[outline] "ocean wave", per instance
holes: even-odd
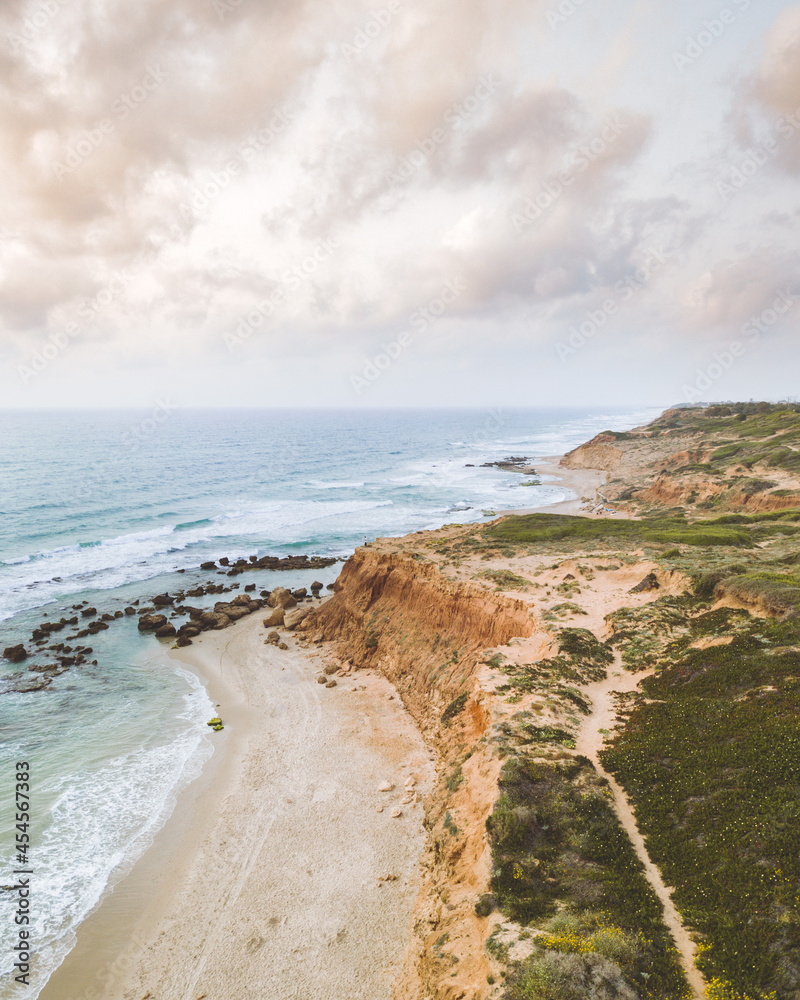
[[[43,799],[55,797],[50,824],[41,836],[36,852],[36,908],[32,911],[31,936],[37,943],[37,958],[31,980],[31,998],[35,1000],[48,979],[74,945],[76,929],[144,853],[172,812],[180,790],[199,775],[203,764],[213,752],[204,723],[214,710],[206,691],[198,679],[181,668],[173,668],[188,684],[183,710],[176,715],[184,730],[168,743],[124,754],[97,767],[62,776],[40,791]],[[14,959],[5,955],[0,956],[0,975],[10,974]]]

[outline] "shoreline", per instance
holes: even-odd
[[[176,900],[192,878],[192,859],[204,858],[213,865],[215,852],[208,847],[220,822],[219,802],[225,798],[225,790],[245,783],[246,762],[253,751],[260,717],[247,686],[233,663],[225,663],[226,651],[232,642],[252,648],[254,636],[264,637],[259,612],[223,632],[203,633],[190,648],[169,651],[169,655],[200,679],[225,722],[225,731],[212,737],[213,753],[202,765],[201,773],[180,790],[169,818],[154,836],[153,842],[77,929],[77,943],[42,990],[40,1000],[124,1000],[151,991],[142,956],[156,949],[154,928],[169,927]],[[550,456],[537,463],[537,471],[556,480],[554,484],[576,493],[575,497],[544,506],[503,511],[499,516],[547,512],[588,516],[582,496],[592,496],[607,477],[603,471],[566,469],[558,465],[562,456]],[[313,713],[315,727],[322,725],[321,702],[312,677],[312,656],[292,643],[292,672],[305,688],[307,722]],[[379,700],[397,692],[381,677],[358,672],[359,685],[368,688],[366,696],[380,710]],[[288,654],[266,647],[272,668],[284,673]],[[406,908],[409,916],[418,884],[407,878]],[[404,722],[414,731],[406,737],[422,739],[415,725],[403,708]],[[159,990],[158,998],[181,998],[189,992]],[[395,947],[398,964],[407,940],[406,928]],[[325,692],[326,701],[343,696],[343,691]],[[252,803],[252,798],[238,804],[243,815]],[[422,857],[424,837],[419,842],[415,857]],[[164,975],[169,965],[149,976]],[[434,776],[428,759],[428,782]]]
[[[172,814],[141,859],[78,929],[78,943],[41,992],[42,1000],[138,1000],[148,992],[159,1000],[181,1000],[203,993],[231,998],[303,996],[385,998],[404,954],[412,908],[421,882],[418,866],[424,847],[421,803],[403,805],[400,819],[390,817],[390,808],[398,803],[407,777],[416,778],[417,799],[429,789],[435,773],[432,757],[390,683],[368,671],[340,678],[332,691],[316,683],[315,659],[327,653],[301,649],[289,635],[289,651],[262,644],[266,631],[257,612],[223,632],[206,633],[191,646],[172,654],[183,666],[201,677],[226,726],[214,739],[215,751],[198,778],[181,791]],[[386,780],[397,786],[391,794],[377,791]]]

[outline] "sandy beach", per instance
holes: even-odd
[[[608,474],[604,471],[593,469],[570,469],[560,465],[562,456],[549,456],[536,461],[535,465],[538,476],[544,477],[544,482],[548,485],[563,487],[570,490],[576,494],[575,498],[536,508],[523,508],[501,512],[506,514],[557,513],[567,515],[577,515],[592,516],[587,503],[581,498],[585,497],[594,502],[598,490],[608,480]]]
[[[418,865],[424,844],[421,797],[430,788],[435,771],[432,757],[390,683],[366,671],[338,678],[332,690],[316,682],[328,655],[321,649],[302,650],[287,633],[288,652],[265,644],[261,615],[252,615],[224,632],[206,634],[188,649],[173,653],[205,679],[226,728],[214,736],[218,746],[202,777],[181,796],[174,815],[140,863],[80,929],[77,946],[42,994],[43,1000],[140,1000],[146,995],[155,1000],[286,998],[387,998],[407,940],[412,906],[420,885]],[[414,802],[400,804],[412,779],[416,793]],[[384,781],[396,786],[389,792],[378,791]]]

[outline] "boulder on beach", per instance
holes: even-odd
[[[286,588],[279,587],[272,591],[267,603],[269,607],[276,608],[280,607],[285,609],[295,607],[298,601],[295,598]]]
[[[19,663],[25,660],[28,655],[24,645],[20,644],[15,646],[6,648],[3,654],[4,658],[13,663]]]
[[[193,644],[192,638],[186,635],[181,635],[178,639],[176,644],[178,648],[184,648],[189,646]]]
[[[289,630],[293,630],[298,627],[311,612],[312,608],[298,608],[298,609],[290,611],[286,614],[284,623],[286,628]]]
[[[168,624],[168,619],[162,615],[145,614],[140,617],[138,625],[139,631],[144,632],[150,631],[154,632],[162,628]]]
[[[168,623],[157,630],[155,634],[157,638],[172,638],[177,635],[177,631],[174,625]]]
[[[299,600],[306,598],[308,595],[308,590],[305,588],[300,588],[292,591],[292,596]]]
[[[270,615],[263,620],[263,624],[267,628],[284,625],[285,615],[285,610],[281,607],[273,609]]]

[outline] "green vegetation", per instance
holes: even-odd
[[[443,724],[448,725],[450,721],[463,711],[469,698],[468,692],[465,692],[454,699],[445,709],[442,714],[441,720]]]
[[[527,544],[569,541],[574,546],[603,543],[617,547],[622,543],[637,546],[654,544],[704,546],[720,546],[745,547],[752,544],[749,532],[712,521],[697,521],[691,524],[679,517],[656,517],[641,521],[625,520],[592,519],[552,514],[534,514],[506,518],[484,529],[484,536],[489,542]]]
[[[800,795],[800,622],[754,619],[745,612],[723,609],[687,619],[684,637],[664,648],[660,672],[642,683],[643,698],[637,698],[626,725],[603,755],[605,767],[617,775],[631,796],[651,855],[669,883],[676,887],[676,902],[685,917],[705,938],[700,961],[717,998],[795,997],[800,989]],[[702,650],[686,648],[695,637],[704,635],[732,635],[732,643]]]
[[[504,915],[525,925],[544,926],[545,935],[537,937],[533,954],[514,969],[507,979],[507,1000],[580,1000],[618,996],[674,1000],[686,997],[687,989],[671,939],[662,922],[660,906],[643,873],[642,867],[610,804],[607,787],[586,758],[541,762],[517,756],[505,763],[501,778],[501,796],[487,824],[493,851],[492,896],[480,899],[475,911],[484,915],[489,906],[498,905]]]
[[[490,580],[496,584],[498,590],[528,590],[532,585],[531,581],[506,570],[496,570],[481,572],[480,577]]]

